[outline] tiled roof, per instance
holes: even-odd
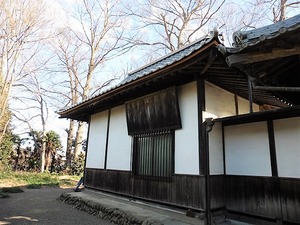
[[[204,37],[203,37],[188,45],[183,48],[173,52],[143,67],[128,74],[128,76],[120,83],[121,85],[132,81],[145,76],[149,74],[164,68],[188,56],[197,50],[198,50],[205,44],[211,41],[215,34],[216,33],[212,32]]]
[[[277,23],[266,26],[260,28],[247,31],[242,31],[234,32],[233,37],[234,43],[234,47],[232,48],[228,48],[227,51],[231,53],[235,53],[241,51],[247,47],[256,45],[266,40],[275,38],[280,35],[284,33],[292,31],[297,29],[300,28],[300,14],[286,20],[278,22]]]
[[[217,33],[218,32],[214,31],[209,34],[201,38],[182,48],[168,54],[161,58],[160,58],[153,62],[140,68],[129,73],[123,81],[109,89],[106,90],[83,101],[79,103],[65,108],[60,110],[58,113],[61,113],[72,108],[89,101],[99,96],[131,82],[138,79],[148,75],[154,72],[162,69],[188,56],[194,52],[198,50],[203,46],[211,41],[215,37],[217,37]]]

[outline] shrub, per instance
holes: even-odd
[[[77,159],[73,160],[73,162],[71,164],[71,174],[74,175],[78,175],[78,176],[82,174],[83,174],[84,170],[85,155],[81,153],[78,157]]]
[[[13,151],[13,135],[11,134],[5,134],[0,144],[0,171],[5,172],[11,170],[10,161],[10,157]]]

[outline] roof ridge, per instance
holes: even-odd
[[[259,28],[253,29],[246,31],[237,31],[233,33],[233,42],[234,40],[233,46],[236,48],[245,48],[250,45],[254,45],[266,39],[270,39],[277,36],[278,35],[287,31],[291,31],[299,28],[300,26],[300,14],[299,14],[292,17],[282,21],[280,21],[274,24],[270,24]]]
[[[183,51],[188,48],[194,45],[203,41],[204,40],[209,40],[215,37],[217,37],[217,31],[214,30],[203,36],[198,39],[197,39],[192,42],[185,45],[180,48],[173,51],[150,62],[149,63],[134,70],[129,72],[127,75],[130,76],[137,72],[150,66],[167,58],[179,52]]]

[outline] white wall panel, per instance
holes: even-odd
[[[205,96],[206,112],[214,115],[219,118],[229,116],[236,115],[234,95],[216,86],[206,82],[205,85]]]
[[[278,175],[281,177],[289,177],[300,178],[300,116],[295,118],[291,118],[276,120],[274,122],[274,129],[275,141],[276,151],[278,170]]]
[[[238,106],[239,114],[246,114],[250,112],[250,110],[249,101],[243,98],[239,97],[238,98]],[[258,112],[259,110],[259,105],[253,103],[252,108],[253,106],[253,112]]]
[[[131,159],[131,137],[128,135],[126,119],[126,112],[125,105],[124,105],[111,109],[110,125],[109,132],[108,150],[107,165],[107,169],[124,170],[130,170],[131,166],[130,167]]]
[[[269,145],[267,129],[267,122],[258,122],[256,123],[243,124],[241,125],[227,126],[224,128],[225,138],[225,147],[226,169],[226,174],[237,175],[243,175],[266,176],[271,176],[271,166]]]
[[[175,174],[199,174],[199,158],[198,135],[198,120],[197,97],[197,89],[196,82],[194,82],[177,88],[177,92],[178,96],[181,119],[182,125],[182,129],[176,130],[175,133]]]
[[[219,118],[236,115],[235,96],[234,94],[227,91],[207,82],[205,84],[205,89],[206,112],[204,112],[204,117]],[[239,97],[237,98],[238,108],[238,113],[240,114],[244,114],[249,113],[249,101],[246,99]],[[253,103],[253,111],[255,112],[259,111],[259,105]]]
[[[224,166],[223,157],[223,152],[222,133],[222,126],[221,122],[219,122],[214,125],[212,130],[209,134],[209,149],[210,169],[210,174],[214,175],[223,174],[224,174],[224,169],[223,164]]]
[[[91,116],[91,120],[89,126],[88,150],[86,165],[87,168],[97,168],[104,169],[105,151],[106,143],[107,131],[108,115],[108,111],[103,111],[105,112],[98,113]]]

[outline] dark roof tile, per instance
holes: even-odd
[[[168,54],[163,57],[158,59],[155,61],[140,68],[129,73],[126,78],[115,86],[112,87],[83,101],[79,103],[65,108],[60,110],[58,113],[62,113],[63,112],[95,98],[114,89],[129,83],[133,81],[148,75],[166,67],[188,56],[194,52],[198,50],[203,46],[213,40],[214,37],[218,37],[216,31],[214,31],[209,34],[201,38],[182,48]]]
[[[297,29],[300,28],[300,14],[286,20],[278,22],[277,23],[266,26],[260,28],[247,31],[242,31],[234,32],[233,35],[234,45],[233,43],[234,48],[227,48],[228,52],[233,53],[235,53],[241,51],[247,47],[256,45],[268,39],[272,39],[286,32],[292,31]]]

